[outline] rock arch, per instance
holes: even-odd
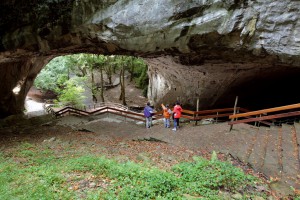
[[[150,65],[149,74],[150,78],[149,97],[154,103],[180,98],[182,103],[193,106],[194,96],[199,96],[202,108],[210,107],[231,101],[229,97],[235,95],[233,91],[239,91],[239,85],[246,85],[247,81],[268,79],[276,82],[280,76],[285,74],[289,77],[296,77],[288,74],[298,74],[300,65],[300,2],[291,0],[283,1],[276,0],[254,1],[249,0],[241,1],[199,1],[193,0],[188,3],[184,0],[174,1],[148,0],[141,2],[137,0],[128,1],[124,0],[88,0],[84,1],[70,0],[46,1],[23,1],[3,0],[0,4],[0,95],[0,112],[1,117],[22,112],[25,97],[36,76],[44,65],[55,56],[73,53],[86,52],[110,55],[111,54],[137,55],[145,58]],[[19,94],[15,95],[11,90],[18,85],[22,86]]]

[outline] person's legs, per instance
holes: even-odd
[[[167,120],[168,119],[164,118],[164,127],[167,128]]]
[[[170,128],[170,119],[166,119],[166,127],[169,128]]]
[[[176,131],[177,129],[177,119],[175,117],[173,121],[174,121],[174,128],[172,130]]]
[[[149,117],[149,127],[153,126],[152,125],[152,117]]]
[[[149,117],[146,117],[146,128],[150,128],[150,121]]]

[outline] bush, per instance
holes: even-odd
[[[192,163],[182,163],[178,165],[173,167],[173,171],[179,175],[180,179],[180,184],[181,188],[185,193],[189,193],[193,195],[200,195],[205,197],[216,196],[221,188],[222,189],[233,191],[244,189],[249,185],[253,184],[256,179],[254,177],[247,175],[240,169],[233,166],[229,163],[216,160],[211,160],[211,161],[201,158],[196,158],[196,162]]]
[[[18,149],[16,154],[10,156],[14,158],[22,158],[23,162],[17,163],[12,159],[7,158],[0,154],[0,199],[142,199],[186,199],[190,198],[217,199],[223,199],[218,195],[220,190],[225,190],[230,192],[234,192],[238,190],[243,190],[245,196],[247,193],[246,187],[255,183],[256,179],[243,173],[240,169],[236,168],[229,163],[219,161],[214,159],[210,161],[200,158],[196,158],[195,162],[187,163],[181,163],[175,166],[169,171],[167,171],[143,164],[138,164],[133,162],[119,163],[111,159],[90,154],[85,155],[67,154],[63,157],[59,158],[55,157],[56,152],[47,148],[42,150],[31,144],[25,143]],[[89,181],[93,177],[91,181],[101,183],[105,183],[106,187],[89,188],[87,186],[80,190],[68,189],[77,183]],[[86,196],[83,198],[80,195],[84,192]]]
[[[74,78],[73,78],[66,81],[65,86],[63,90],[57,90],[58,94],[59,92],[58,101],[55,101],[57,105],[59,103],[64,106],[69,106],[82,107],[83,105],[83,101],[85,97],[83,94],[85,90],[84,89],[82,86],[80,86]]]

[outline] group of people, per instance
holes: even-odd
[[[170,123],[171,115],[174,123],[174,128],[171,130],[176,131],[177,131],[179,127],[179,120],[181,116],[182,108],[180,105],[181,104],[177,101],[174,106],[173,111],[170,109],[168,104],[164,105],[165,104],[161,104],[163,110],[164,122],[164,127],[166,128],[170,128]],[[152,117],[154,113],[154,111],[149,102],[148,102],[144,109],[144,115],[146,119],[146,128],[150,128],[152,124]]]

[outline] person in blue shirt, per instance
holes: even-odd
[[[152,107],[150,107],[150,103],[148,102],[144,109],[144,115],[146,119],[146,128],[150,128],[152,125],[152,118],[153,112],[154,112]]]

